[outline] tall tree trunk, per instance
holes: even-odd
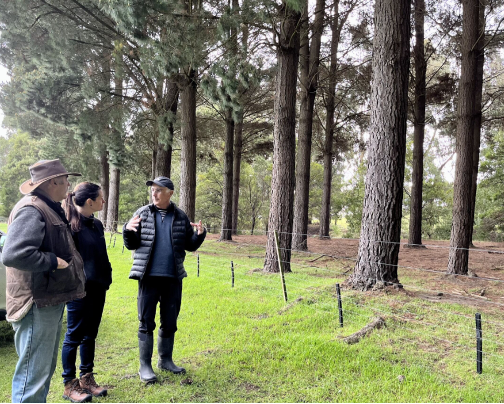
[[[330,225],[331,192],[332,174],[333,147],[334,127],[335,92],[336,84],[337,60],[337,53],[339,44],[341,27],[339,23],[339,0],[335,0],[333,14],[331,24],[332,35],[331,44],[331,63],[329,71],[329,81],[326,105],[326,114],[325,137],[323,155],[324,166],[323,179],[323,190],[321,212],[319,236],[323,238],[329,237]]]
[[[188,81],[181,93],[181,160],[180,183],[180,192],[179,205],[185,212],[191,221],[194,221],[195,209],[196,185],[196,80],[196,73],[192,68],[189,73]]]
[[[107,231],[112,232],[117,232],[118,221],[119,199],[120,191],[119,193],[120,183],[120,168],[112,166],[110,175],[109,198],[107,217]]]
[[[254,216],[253,214],[251,226],[251,230],[250,234],[253,235],[254,233],[256,218],[255,214]]]
[[[103,206],[103,209],[99,213],[99,220],[102,221],[104,228],[107,228],[107,214],[108,210],[109,190],[109,171],[108,154],[105,148],[100,154],[100,183],[103,193],[103,197],[106,202]]]
[[[234,151],[233,153],[234,142],[235,122],[233,116],[233,108],[227,108],[225,112],[226,134],[224,157],[224,170],[223,187],[222,210],[222,225],[220,239],[221,241],[228,240],[232,240],[233,210],[233,175]],[[234,59],[238,54],[238,43],[237,36],[238,30],[233,24],[229,31],[228,48],[229,53]],[[232,0],[232,12],[235,16],[239,16],[239,4],[238,0]],[[231,63],[230,68],[236,78],[236,67]]]
[[[157,155],[156,162],[156,176],[165,176],[169,178],[171,174],[172,145],[163,145],[158,143]],[[171,135],[173,135],[173,131],[171,131]]]
[[[166,96],[163,102],[165,109],[170,112],[170,116],[164,119],[169,119],[168,123],[164,123],[164,126],[167,126],[167,138],[158,139],[156,166],[156,176],[163,176],[170,177],[171,173],[172,151],[174,132],[174,124],[178,106],[179,90],[177,84],[171,80],[167,82]]]
[[[411,246],[420,246],[422,243],[422,204],[423,174],[425,117],[426,100],[425,96],[426,84],[426,64],[424,46],[424,30],[425,0],[415,0],[415,7],[414,11],[415,19],[415,30],[416,38],[414,50],[415,70],[415,89],[414,112],[414,137],[412,183],[410,211],[409,239],[408,244]]]
[[[235,127],[231,109],[227,109],[226,114],[226,136],[224,158],[224,176],[223,187],[222,210],[222,225],[220,239],[221,241],[226,240],[232,240],[232,214],[233,180],[233,154],[234,132]]]
[[[277,51],[277,59],[278,67],[276,80],[274,126],[274,146],[271,199],[268,226],[268,237],[264,269],[268,272],[279,272],[279,268],[273,231],[278,231],[280,250],[280,257],[284,264],[285,271],[290,272],[290,266],[293,214],[293,203],[295,179],[295,169],[294,165],[295,153],[296,86],[299,57],[300,36],[299,31],[300,13],[293,10],[284,1],[279,13],[281,17]]]
[[[121,122],[116,122],[114,127],[112,129],[112,139],[109,148],[109,155],[113,150],[113,158],[110,162],[110,168],[111,170],[109,188],[109,196],[107,216],[107,231],[113,232],[117,232],[119,204],[120,184],[120,170],[121,156],[124,146],[120,130],[118,128]],[[116,105],[116,108],[120,108],[122,114],[122,101],[123,87],[122,78],[116,75],[114,78],[114,92],[119,95],[114,96]]]
[[[238,115],[235,124],[235,131],[233,161],[233,203],[232,222],[233,234],[237,234],[238,225],[239,203],[241,175],[241,165],[243,145],[243,110],[236,114]],[[248,48],[249,29],[247,24],[242,24],[242,45],[240,51],[243,58],[247,58]],[[238,0],[233,0],[233,8],[239,9],[239,4]]]
[[[296,176],[293,231],[292,240],[292,249],[307,250],[308,217],[309,199],[310,170],[312,142],[313,112],[316,93],[318,86],[318,72],[322,31],[324,18],[325,0],[317,0],[311,45],[309,45],[308,10],[308,5],[306,5],[303,20],[300,54],[300,67],[301,75],[300,79],[301,89],[300,113],[296,165]]]
[[[461,50],[462,48],[461,75],[459,83],[458,117],[456,151],[457,156],[454,186],[453,213],[449,256],[447,272],[455,274],[467,274],[468,267],[471,221],[471,211],[473,160],[474,134],[475,92],[476,91],[475,82],[477,66],[477,46],[479,31],[479,0],[463,0],[462,41]]]
[[[154,145],[152,150],[151,167],[151,178],[155,178],[157,175],[156,169],[157,163],[158,146],[157,148],[159,132],[158,128],[155,128],[155,138]]]
[[[243,144],[243,119],[240,117],[235,125],[234,143],[233,158],[233,195],[232,218],[232,234],[237,234],[238,224],[239,197],[240,195],[240,178],[241,164]]]
[[[480,0],[479,7],[479,35],[476,47],[476,58],[475,99],[474,128],[474,138],[473,155],[471,197],[471,214],[469,226],[470,226],[470,246],[474,248],[473,241],[473,235],[475,219],[475,210],[477,187],[477,180],[479,168],[480,149],[481,139],[482,107],[483,80],[484,70],[484,55],[485,25],[486,27],[485,14],[486,0]]]
[[[406,126],[407,122],[410,22],[410,0],[377,0],[375,4],[375,30],[372,67],[373,77],[370,102],[371,107],[370,136],[368,152],[368,168],[365,183],[365,191],[361,232],[357,262],[353,273],[347,281],[349,285],[357,289],[366,290],[378,281],[398,283],[397,267],[399,248],[406,146]]]

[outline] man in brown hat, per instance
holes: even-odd
[[[85,278],[82,259],[76,250],[65,215],[60,203],[65,198],[69,185],[67,176],[80,174],[67,172],[60,160],[40,161],[29,168],[31,177],[20,186],[21,193],[25,195],[15,206],[10,215],[9,220],[8,236],[3,249],[2,260],[7,269],[7,320],[12,323],[15,333],[15,344],[19,359],[14,373],[12,385],[12,402],[46,402],[50,381],[56,367],[63,313],[66,302],[85,296]],[[70,398],[76,402],[91,401],[91,396],[77,389]]]

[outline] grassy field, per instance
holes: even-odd
[[[144,387],[137,376],[138,366],[136,299],[137,282],[127,279],[131,263],[131,252],[122,249],[122,240],[119,235],[109,248],[114,273],[97,342],[96,379],[110,388],[109,397],[92,400],[96,402],[503,402],[504,352],[500,324],[502,316],[497,313],[485,315],[485,354],[483,374],[476,374],[474,330],[474,308],[455,304],[432,303],[392,289],[365,293],[343,290],[344,328],[339,327],[335,283],[344,281],[338,262],[318,260],[312,264],[300,254],[294,255],[294,272],[286,276],[289,304],[283,302],[279,275],[269,275],[256,270],[263,266],[264,247],[206,241],[200,250],[200,277],[197,276],[196,254],[189,254],[185,262],[189,277],[184,280],[183,300],[174,354],[175,362],[187,369],[187,375],[177,376],[155,369],[161,382]],[[17,358],[12,341],[0,338],[0,402],[10,401],[10,382]],[[386,327],[375,331],[357,344],[348,345],[341,339],[359,330],[378,315],[385,319]],[[61,364],[59,362],[47,401],[62,402]],[[231,288],[230,260],[235,268],[235,287]],[[4,323],[0,328],[0,334],[9,334]]]

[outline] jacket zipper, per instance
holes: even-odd
[[[149,251],[149,254],[145,264],[144,269],[141,276],[140,280],[142,280],[146,272],[148,264],[149,263],[153,245],[152,245]],[[155,240],[155,231],[156,233],[155,226],[155,217],[149,207],[149,212],[152,214],[153,218],[154,239],[153,243]],[[141,238],[140,236],[140,240],[141,242]],[[148,214],[149,216],[149,213]]]
[[[173,257],[174,260],[173,265],[175,266],[174,270],[175,270],[176,279],[178,279],[178,270],[175,259],[175,252],[173,240],[173,227],[175,216],[175,209],[174,207],[172,220],[171,227],[171,238]]]

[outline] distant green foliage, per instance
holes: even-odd
[[[480,170],[482,179],[477,189],[476,209],[475,218],[476,223],[475,230],[475,237],[478,239],[489,239],[495,241],[504,241],[504,206],[503,202],[504,198],[504,132],[498,131],[488,143],[481,153]]]
[[[268,219],[270,187],[272,163],[258,157],[252,165],[242,162],[239,205],[238,230],[249,232],[253,229],[263,231],[266,227]],[[222,218],[222,165],[219,164],[198,175],[196,198],[196,218],[201,221],[214,232],[219,232]]]
[[[142,178],[135,178],[131,176],[126,176],[121,180],[120,189],[119,211],[118,220],[120,225],[130,220],[137,209],[149,203],[149,187],[145,185],[146,180]]]
[[[0,163],[0,216],[8,217],[12,209],[22,195],[19,191],[19,187],[21,183],[30,178],[29,174],[28,167],[40,159],[39,152],[42,141],[31,139],[27,133],[17,133],[7,139],[0,137],[0,148],[1,152]]]
[[[354,238],[359,236],[361,227],[364,193],[364,184],[366,169],[366,161],[362,159],[357,167],[355,173],[349,181],[344,184],[344,189],[342,197],[343,201],[343,214],[346,220],[347,226],[347,233],[343,236],[347,237]]]
[[[430,149],[424,156],[424,168],[422,202],[422,239],[449,239],[451,230],[451,222],[453,206],[453,185],[447,181],[435,163],[436,151],[439,145],[436,139],[433,139]],[[409,206],[410,202],[410,193],[411,182],[413,142],[409,141],[407,145],[407,151],[405,175],[405,184],[406,184],[403,203],[403,214],[402,233],[403,237],[407,238],[408,232],[410,210]]]
[[[257,234],[262,234],[267,227],[270,201],[271,187],[272,162],[259,157],[251,164],[243,164],[241,172],[241,189],[239,203],[239,211],[238,230],[244,230],[248,232],[259,231]]]
[[[196,203],[196,207],[195,218],[202,221],[212,231],[219,232],[222,215],[222,171],[223,169],[221,165],[215,165],[214,167],[210,168],[204,173],[200,173],[197,178]]]
[[[313,221],[318,223],[320,218],[322,205],[324,168],[322,164],[315,162],[311,162],[310,169],[309,203],[308,212],[308,216]],[[345,203],[344,196],[344,192],[342,191],[343,181],[343,167],[341,163],[336,163],[333,167],[333,171],[331,189],[331,206],[330,208],[331,222],[335,222],[343,214],[342,210]]]

